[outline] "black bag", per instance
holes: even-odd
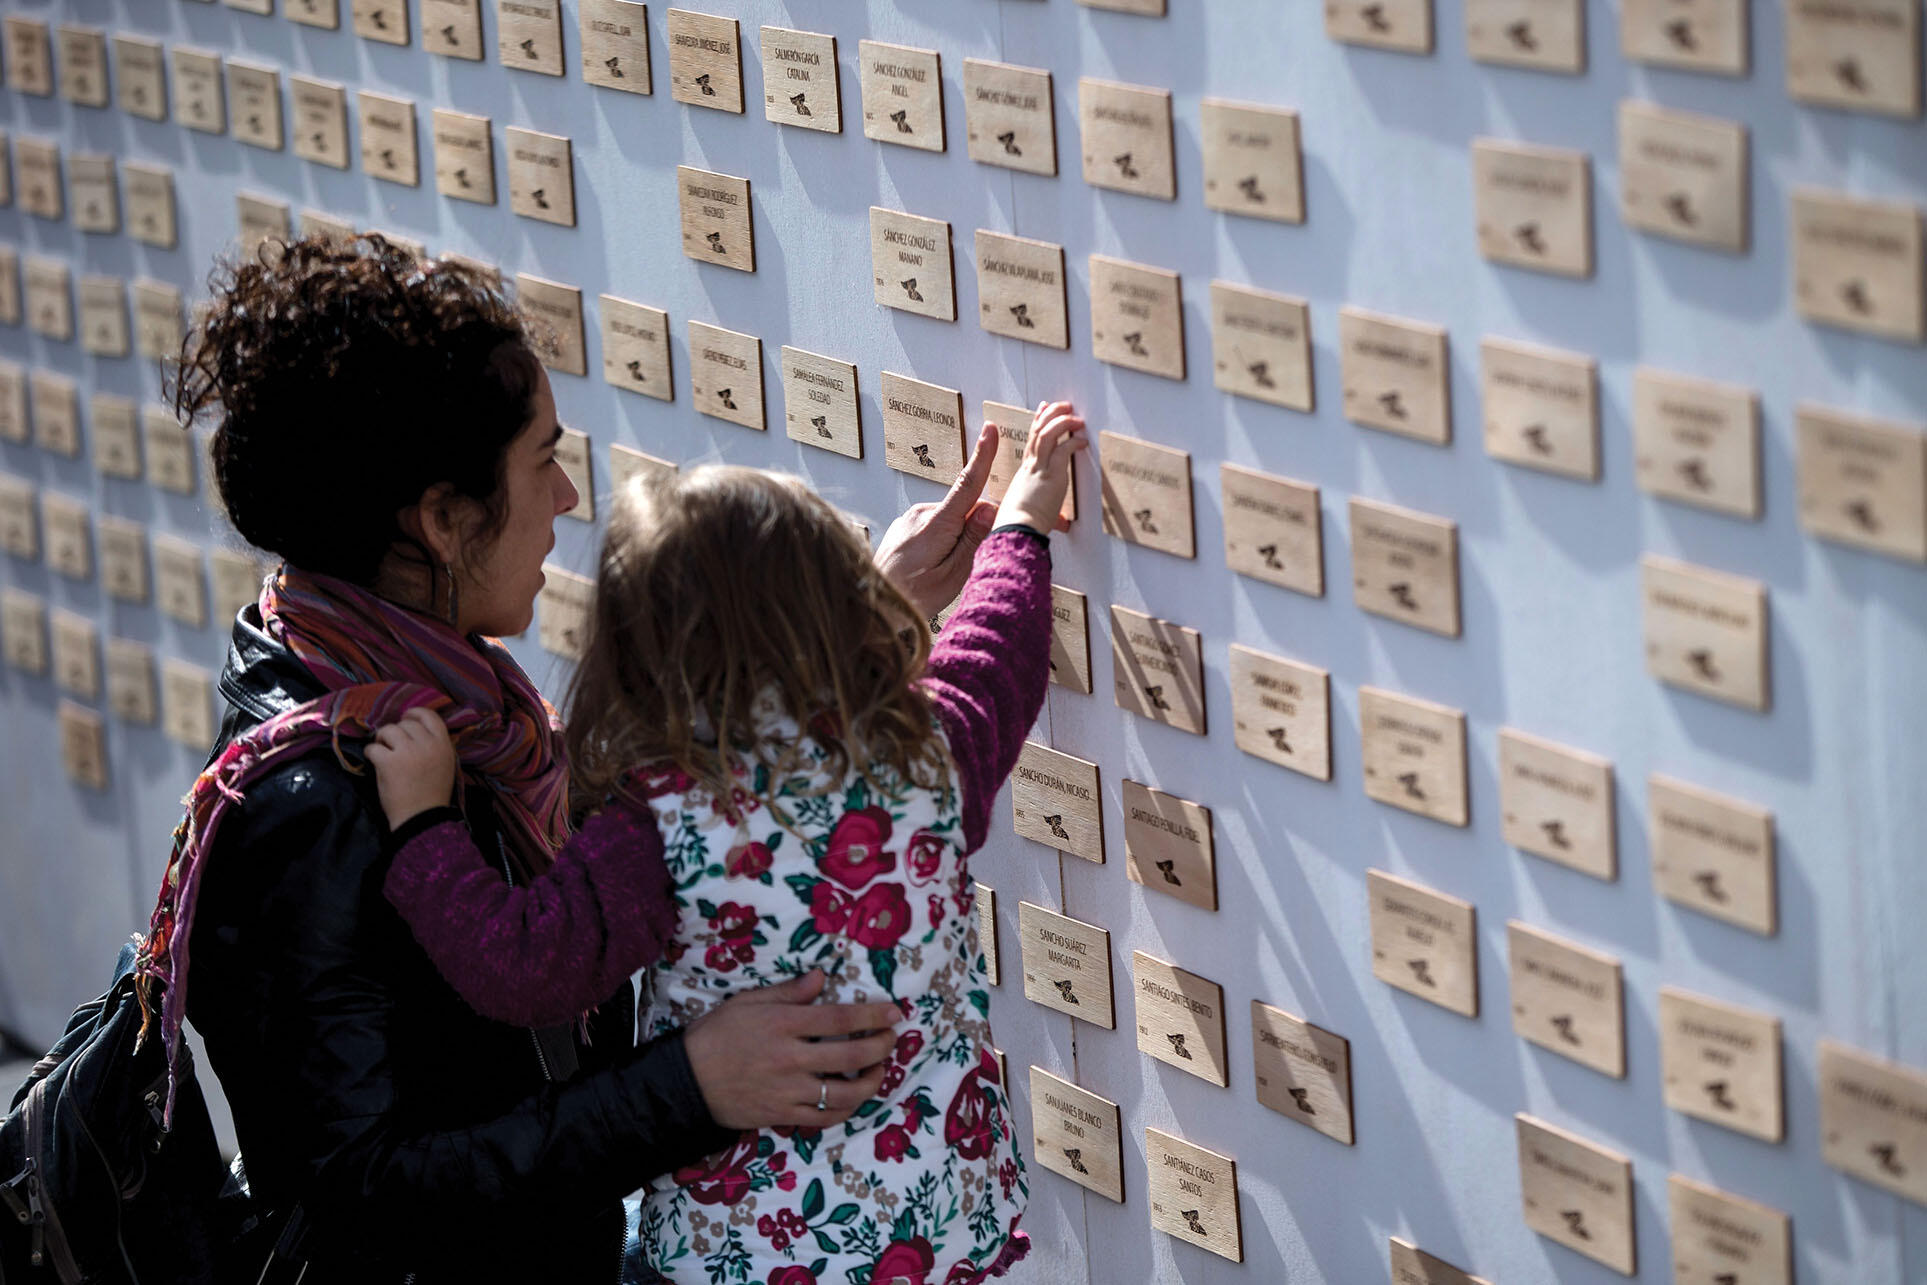
[[[0,1122],[0,1285],[193,1285],[245,1278],[249,1283],[274,1274],[267,1248],[253,1243],[261,1234],[242,1183],[223,1164],[205,1101],[184,1048],[171,1128],[161,1127],[167,1084],[163,1042],[156,1037],[135,1051],[142,1015],[135,989],[136,940],[123,946],[107,993],[76,1010],[65,1032],[12,1097],[9,1114]]]

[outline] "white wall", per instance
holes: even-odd
[[[1383,1281],[1390,1234],[1503,1283],[1619,1279],[1522,1225],[1511,1115],[1528,1110],[1632,1157],[1642,1282],[1670,1281],[1665,1176],[1675,1170],[1790,1212],[1800,1281],[1866,1285],[1927,1279],[1927,1214],[1821,1165],[1814,1049],[1821,1036],[1927,1068],[1921,782],[1927,762],[1916,719],[1927,695],[1927,583],[1921,568],[1812,541],[1797,526],[1791,409],[1801,399],[1917,422],[1927,419],[1927,365],[1919,348],[1818,329],[1797,319],[1789,299],[1788,192],[1806,184],[1927,205],[1927,139],[1921,125],[1798,107],[1784,93],[1781,6],[1753,5],[1753,74],[1736,80],[1653,70],[1621,59],[1613,4],[1588,4],[1590,70],[1574,78],[1480,66],[1465,55],[1461,4],[1439,0],[1437,52],[1421,59],[1332,44],[1313,3],[1177,0],[1164,20],[1090,11],[1065,0],[972,0],[916,5],[721,0],[744,27],[746,117],[685,108],[669,98],[663,4],[649,10],[657,95],[639,99],[582,84],[573,4],[566,5],[570,77],[557,81],[180,0],[12,1],[6,10],[144,33],[416,99],[425,173],[433,104],[492,116],[503,204],[478,208],[184,130],[0,89],[0,129],[174,166],[183,240],[169,253],[0,209],[0,238],[92,271],[196,283],[234,232],[234,192],[259,191],[582,288],[590,301],[590,378],[555,377],[563,417],[593,435],[601,491],[612,441],[685,462],[718,459],[792,467],[875,526],[938,491],[883,466],[877,377],[889,369],[962,389],[973,428],[979,401],[1073,396],[1091,422],[1192,452],[1200,555],[1190,563],[1104,537],[1087,473],[1085,519],[1054,543],[1058,580],[1091,595],[1096,696],[1052,692],[1039,737],[1103,765],[1109,862],[1096,867],[1011,837],[1003,808],[980,874],[1001,893],[1005,977],[993,1009],[1025,1122],[1030,1063],[1070,1077],[1123,1106],[1127,1202],[1119,1207],[1036,1170],[1029,1281]],[[43,1042],[104,976],[115,941],[145,920],[194,753],[109,719],[112,788],[98,796],[68,784],[55,753],[52,685],[0,669],[0,1021]],[[1753,249],[1738,257],[1633,234],[1617,217],[1616,105],[1628,96],[1743,121],[1751,128]],[[1757,387],[1763,408],[1764,519],[1738,522],[1645,497],[1632,481],[1630,378],[1639,363]],[[1642,671],[1636,562],[1649,551],[1764,580],[1771,594],[1772,713],[1755,715],[1661,687]],[[1662,902],[1653,890],[1644,821],[1647,773],[1663,772],[1773,808],[1778,822],[1781,931],[1762,939]],[[1655,1008],[1662,983],[1771,1011],[1785,1020],[1788,1141],[1772,1146],[1670,1113],[1661,1105]],[[1580,283],[1493,266],[1475,253],[1467,145],[1478,134],[1583,148],[1593,159],[1597,273]],[[1587,485],[1502,465],[1480,449],[1477,342],[1488,334],[1577,349],[1600,361],[1603,478]],[[1505,724],[1610,757],[1617,771],[1620,879],[1602,884],[1509,849],[1499,837],[1495,734]],[[1504,922],[1513,916],[1620,957],[1625,965],[1629,1075],[1613,1081],[1515,1039],[1507,1019]],[[1351,303],[1449,327],[1455,443],[1441,450],[1349,425],[1338,411],[1337,310]],[[1464,636],[1450,641],[1362,614],[1349,600],[1345,500],[1352,495],[1395,501],[1460,523]],[[1456,830],[1367,801],[1360,787],[1357,689],[1377,684],[1464,708],[1469,722],[1472,825]],[[1483,1015],[1468,1021],[1389,989],[1370,975],[1364,882],[1368,866],[1403,874],[1477,904]],[[1201,203],[1198,102],[1206,94],[1300,109],[1310,220],[1297,228],[1216,216]],[[1311,302],[1318,411],[1307,416],[1230,398],[1211,388],[1208,283],[1214,277],[1302,295]],[[1322,486],[1328,596],[1309,599],[1232,575],[1223,567],[1217,471],[1227,459]],[[1234,640],[1331,669],[1335,781],[1321,784],[1243,756],[1231,743],[1225,647]],[[1256,997],[1350,1038],[1359,1142],[1348,1150],[1257,1105],[1245,1012]],[[1176,94],[1178,201],[1101,193],[1078,177],[1076,80],[1082,74],[1166,87]],[[1181,385],[1100,365],[1089,354],[1086,255],[1097,251],[1182,272],[1189,379]],[[1211,734],[1203,740],[1136,720],[1112,706],[1104,606],[1116,601],[1203,631]],[[1064,243],[1070,272],[1072,349],[1062,355],[981,333],[968,246],[980,226]],[[1165,1129],[1239,1159],[1246,1264],[1232,1267],[1148,1227],[1143,1127]],[[1136,1052],[1128,980],[1132,949],[1157,953],[1225,985],[1232,1083],[1216,1089]],[[1129,776],[1207,804],[1216,814],[1221,909],[1207,914],[1126,881],[1117,788]],[[959,80],[964,56],[999,58],[1054,71],[1060,176],[1018,176],[968,160]],[[1111,930],[1119,1029],[1076,1024],[1022,1000],[1016,945],[1017,901],[1030,898]],[[950,220],[959,249],[957,325],[876,308],[870,296],[867,217],[872,204]],[[941,50],[950,148],[938,156],[863,138],[855,45],[866,37]],[[838,35],[845,123],[840,136],[784,129],[761,119],[757,31],[765,21]],[[866,458],[857,463],[792,444],[781,434],[777,350],[789,342],[860,366]],[[687,395],[689,319],[759,334],[774,432],[762,436],[694,414]],[[697,266],[678,252],[675,164],[747,176],[754,182],[755,275]],[[669,310],[679,401],[630,398],[599,381],[593,303],[602,290]],[[3,471],[209,545],[227,539],[208,508],[26,447],[0,445]],[[501,128],[512,124],[573,137],[580,226],[563,230],[508,211]],[[17,559],[0,558],[0,584],[30,589],[168,654],[219,665],[223,631],[194,631]],[[0,353],[106,390],[153,397],[154,370],[0,327]],[[587,570],[594,532],[563,521],[556,561]],[[564,675],[529,639],[516,650],[551,692]]]

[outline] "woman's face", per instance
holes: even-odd
[[[508,637],[524,632],[532,621],[535,600],[544,583],[542,565],[554,545],[554,519],[576,506],[580,496],[555,457],[561,432],[546,371],[538,368],[532,419],[509,446],[504,468],[505,517],[500,530],[482,552],[469,558],[461,582],[457,625],[463,633]]]

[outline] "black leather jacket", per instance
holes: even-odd
[[[620,1272],[623,1195],[732,1141],[707,1112],[678,1034],[635,1048],[633,996],[625,989],[597,1010],[586,1041],[494,1023],[472,1012],[444,982],[383,894],[388,832],[371,775],[354,776],[326,750],[284,764],[248,789],[244,803],[226,818],[205,866],[190,942],[188,1011],[231,1106],[256,1203],[283,1217],[298,1201],[310,1226],[307,1282],[616,1282]],[[251,606],[238,619],[220,689],[231,705],[219,745],[321,691],[304,667],[263,631]],[[485,853],[498,850],[494,819],[472,791],[468,821]]]

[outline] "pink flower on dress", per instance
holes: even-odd
[[[672,764],[659,764],[637,770],[631,777],[634,787],[642,793],[643,797],[651,799],[667,794],[686,792],[694,783],[694,778]]]
[[[852,890],[860,890],[873,879],[895,868],[895,856],[884,849],[892,834],[892,823],[888,812],[881,807],[872,806],[847,813],[840,819],[830,837],[825,855],[817,864],[821,872]]]
[[[674,1173],[675,1184],[689,1190],[692,1199],[703,1204],[735,1204],[750,1192],[752,1183],[749,1167],[757,1152],[758,1135],[752,1131],[742,1135],[730,1149]]]
[[[885,1249],[872,1269],[871,1285],[928,1285],[928,1275],[934,1266],[934,1251],[928,1240],[922,1237],[916,1237],[906,1241],[893,1241]]]
[[[947,845],[942,837],[927,830],[919,830],[911,837],[905,851],[904,861],[906,873],[912,886],[923,886],[934,881],[943,868],[943,860]]]
[[[753,879],[769,871],[773,863],[773,857],[768,847],[763,843],[751,841],[733,847],[725,857],[724,866],[727,877]]]
[[[709,923],[726,942],[748,941],[755,931],[758,921],[758,913],[754,907],[742,903],[724,902]]]
[[[990,1077],[995,1076],[994,1063],[986,1059],[970,1072],[961,1083],[945,1114],[944,1141],[960,1158],[969,1160],[980,1159],[990,1154],[994,1141],[990,1103],[983,1086],[988,1063]]]
[[[826,881],[816,883],[812,889],[811,910],[816,931],[827,936],[841,933],[850,921],[853,904],[850,895]]]
[[[933,930],[941,926],[946,914],[944,900],[940,895],[932,894],[927,899],[927,906],[930,925]]]
[[[890,950],[911,926],[912,915],[901,886],[893,884],[874,884],[859,897],[852,908],[848,932],[851,939],[863,947],[873,950]]]
[[[894,1049],[894,1057],[897,1063],[906,1065],[916,1057],[923,1047],[924,1037],[920,1030],[912,1028],[902,1032],[897,1038]]]
[[[906,1129],[900,1124],[890,1124],[879,1130],[876,1135],[874,1145],[875,1158],[880,1161],[897,1161],[906,1157],[912,1145],[912,1139]]]
[[[766,1285],[818,1285],[817,1278],[805,1267],[794,1265],[788,1265],[773,1269],[767,1279]]]

